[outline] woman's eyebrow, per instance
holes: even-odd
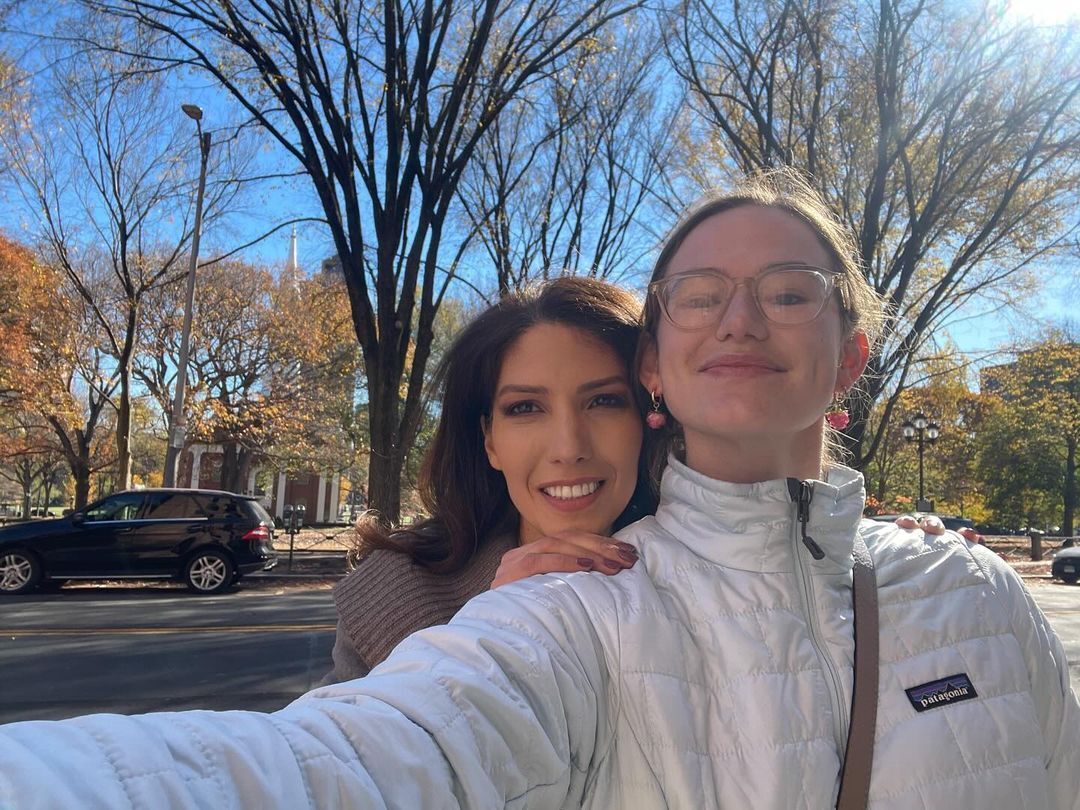
[[[542,394],[547,393],[547,388],[539,386],[532,386],[521,384],[515,384],[511,383],[500,387],[496,393],[496,399],[505,394],[511,393],[516,394]]]
[[[606,387],[616,383],[620,383],[624,385],[628,385],[626,377],[621,374],[617,374],[611,376],[587,382],[578,387],[578,392],[580,393]]]
[[[523,384],[509,383],[499,388],[496,393],[496,399],[506,394],[523,394],[542,395],[548,393],[548,388],[541,386],[532,386]],[[607,377],[589,381],[577,387],[577,391],[581,393],[601,388],[618,383],[628,385],[625,375],[617,374]]]
[[[777,268],[784,267],[806,267],[829,270],[829,268],[821,267],[815,263],[799,259],[791,259],[772,262],[763,265],[758,268],[756,273],[760,273]],[[727,275],[727,269],[717,266],[698,266],[676,271],[670,274],[674,276],[693,273],[706,272],[718,273],[723,275]]]

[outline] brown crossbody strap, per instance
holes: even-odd
[[[856,534],[853,552],[854,650],[854,675],[851,720],[836,810],[863,810],[867,808],[874,748],[878,697],[879,655],[878,605],[876,580],[871,557],[863,539]]]

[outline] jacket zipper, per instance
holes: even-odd
[[[823,665],[832,705],[833,728],[839,759],[843,761],[846,749],[847,727],[849,723],[848,708],[843,699],[842,683],[839,672],[831,657],[827,652],[821,633],[816,602],[809,572],[810,563],[806,558],[807,552],[815,560],[822,560],[825,555],[820,546],[808,533],[813,486],[810,482],[796,479],[788,479],[789,491],[795,504],[796,520],[793,529],[793,540],[796,560],[795,573],[811,643]]]

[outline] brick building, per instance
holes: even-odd
[[[257,479],[262,468],[253,464],[241,494],[259,495],[270,513],[277,518],[282,518],[285,504],[304,505],[307,523],[329,523],[338,521],[341,504],[341,475],[334,473],[313,474],[303,473],[289,476],[283,471],[269,470],[271,484],[268,492],[258,488]],[[223,449],[218,445],[192,443],[185,448],[179,460],[178,486],[211,489],[222,489],[222,471]],[[192,476],[193,469],[198,472]]]

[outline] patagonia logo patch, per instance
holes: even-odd
[[[960,673],[907,689],[905,691],[914,709],[920,712],[978,697],[976,690],[966,674]]]

